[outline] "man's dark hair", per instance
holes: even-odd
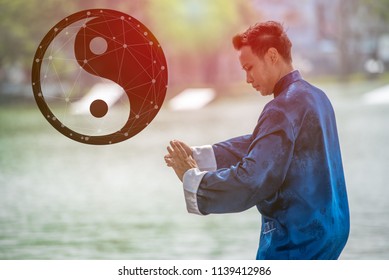
[[[274,47],[283,58],[288,62],[292,62],[291,51],[292,44],[280,23],[273,21],[266,21],[268,22],[258,23],[249,27],[245,32],[238,34],[233,37],[233,45],[236,50],[240,50],[244,46],[250,46],[253,52],[259,56],[259,57],[263,57],[270,47]]]

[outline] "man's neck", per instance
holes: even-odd
[[[290,63],[285,63],[280,69],[279,74],[278,81],[288,74],[295,70],[292,64]]]

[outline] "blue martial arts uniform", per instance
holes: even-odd
[[[293,71],[282,78],[274,87],[274,99],[266,105],[252,134],[231,139],[212,146],[216,167],[211,171],[192,169],[184,174],[184,188],[188,211],[200,214],[241,212],[256,205],[262,216],[262,223],[259,247],[257,253],[257,259],[337,259],[345,246],[349,233],[349,210],[343,168],[334,112],[331,104],[326,95],[319,89],[304,81],[298,71]]]

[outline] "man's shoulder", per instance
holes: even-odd
[[[329,101],[327,96],[324,91],[303,79],[299,79],[288,86],[282,93],[266,105],[270,109],[278,108],[279,110],[283,111],[287,114],[294,112],[300,112],[308,110],[313,107],[320,105],[320,103]]]
[[[282,117],[286,119],[291,123],[295,123],[303,119],[305,114],[308,112],[312,112],[319,111],[319,107],[329,105],[329,101],[325,93],[320,89],[306,81],[301,79],[289,85],[287,89],[268,103],[264,108],[260,119],[268,118],[275,119],[279,119]]]

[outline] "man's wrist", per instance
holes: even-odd
[[[196,162],[198,166],[198,168],[202,171],[214,171],[217,169],[217,165],[215,155],[213,149],[211,145],[206,145],[202,146],[195,146],[191,147],[192,152],[193,156],[192,156]]]
[[[200,215],[203,215],[200,211],[198,207],[197,200],[197,192],[200,184],[203,177],[207,172],[208,171],[201,171],[197,168],[191,168],[184,173],[183,178],[183,185],[185,198],[187,209],[188,212]]]

